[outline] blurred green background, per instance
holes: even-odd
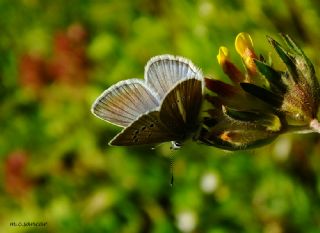
[[[232,0],[228,1],[190,0],[128,0],[82,1],[0,0],[0,9],[0,181],[0,232],[113,232],[118,233],[153,232],[190,232],[227,233],[231,232],[262,233],[320,233],[320,135],[284,135],[268,146],[256,150],[232,153],[191,143],[172,153],[169,144],[162,144],[154,150],[148,147],[111,147],[106,144],[120,129],[94,117],[90,112],[90,105],[103,90],[118,81],[134,77],[143,78],[144,65],[151,56],[167,53],[181,55],[190,59],[210,76],[226,80],[216,60],[219,47],[223,45],[229,48],[233,59],[241,65],[234,48],[234,39],[238,33],[244,31],[251,34],[257,52],[267,54],[272,50],[266,41],[265,34],[279,39],[278,32],[289,33],[307,53],[319,74],[320,29],[320,2],[316,0]],[[9,222],[47,222],[46,227],[12,227]],[[170,153],[174,156],[174,186],[170,188]]]

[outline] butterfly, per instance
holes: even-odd
[[[95,101],[92,106],[91,110],[94,115],[101,119],[124,128],[109,143],[109,145],[120,146],[145,145],[161,143],[171,141],[175,149],[179,148],[183,141],[194,136],[199,128],[199,119],[200,110],[203,98],[204,82],[202,72],[189,60],[180,56],[166,55],[159,55],[151,58],[146,64],[144,75],[145,80],[137,79],[130,79],[118,82],[103,92]]]

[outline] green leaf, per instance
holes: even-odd
[[[270,37],[267,37],[267,38],[269,42],[275,49],[279,56],[286,65],[291,76],[296,83],[297,81],[298,73],[293,55],[292,55],[285,50],[279,43]]]
[[[270,66],[265,63],[260,61],[256,59],[254,59],[254,61],[260,73],[269,81],[272,90],[273,89],[274,89],[279,92],[284,93],[286,90],[286,86],[282,81],[281,72],[275,70]]]
[[[230,129],[232,130],[227,129],[218,131],[205,129],[203,128],[200,133],[199,141],[209,146],[212,146],[226,150],[232,151],[241,150],[246,150],[255,148],[263,146],[268,144],[275,140],[280,133],[275,133],[257,129],[253,128],[249,129]]]
[[[294,68],[298,71],[299,77],[298,82],[302,82],[306,81],[315,92],[317,92],[319,87],[318,81],[315,75],[314,67],[312,63],[299,46],[287,35],[282,35],[282,37],[287,45],[294,53],[294,60],[296,68]],[[319,96],[320,93],[316,93],[316,96]]]
[[[282,126],[280,118],[276,115],[271,113],[260,112],[256,111],[244,111],[232,109],[228,107],[224,106],[223,107],[223,111],[225,115],[234,119],[235,120],[247,122],[265,127],[266,130],[275,131],[280,131]]]
[[[240,83],[240,84],[243,89],[243,90],[252,95],[275,107],[277,108],[281,106],[283,97],[275,94],[274,93],[256,85],[249,83]]]
[[[281,34],[281,35],[287,46],[291,49],[298,55],[305,56],[304,52],[302,50],[289,36],[290,35],[285,34]]]

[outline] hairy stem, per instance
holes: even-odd
[[[310,128],[313,129],[314,132],[320,133],[320,123],[317,119],[313,119],[310,123]]]
[[[285,133],[289,133],[304,134],[310,133],[314,132],[314,129],[312,129],[308,126],[304,125],[302,126],[290,126],[286,129]]]

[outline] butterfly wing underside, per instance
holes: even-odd
[[[126,128],[124,129],[109,142],[110,145],[122,146],[141,145],[153,144],[160,143],[168,141],[177,140],[181,140],[181,135],[172,130],[168,129],[166,125],[161,122],[159,114],[159,111],[153,111],[145,114],[140,117]]]
[[[102,119],[109,122],[119,126],[126,127],[139,118],[143,114],[158,107],[159,105],[159,100],[154,92],[142,81],[138,79],[131,79],[122,81],[112,86],[102,93],[97,99],[92,106],[91,110],[93,114]]]
[[[163,101],[161,105],[160,112],[160,117],[161,121],[165,123],[167,127],[171,129],[180,134],[184,134],[186,138],[191,135],[188,135],[193,132],[197,129],[198,125],[198,121],[202,100],[202,81],[198,79],[192,78],[180,82],[169,92]]]
[[[161,55],[150,59],[145,68],[145,82],[138,79],[131,79],[119,82],[108,89],[99,96],[92,106],[92,113],[103,120],[125,128],[109,142],[110,145],[125,146],[155,144],[170,141],[181,142],[194,133],[198,125],[198,117],[202,101],[202,95],[204,83],[201,71],[189,60],[182,57],[167,55]]]
[[[177,56],[167,55],[160,55],[150,59],[145,68],[145,76],[147,85],[151,87],[158,95],[160,99],[163,99],[170,90],[179,82],[187,79],[191,77],[198,77],[202,76],[200,70],[189,60],[185,58]]]

